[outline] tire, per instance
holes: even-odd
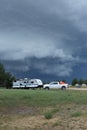
[[[61,90],[66,90],[66,88],[67,87],[63,86],[62,85]]]
[[[49,90],[49,87],[45,87],[45,90]]]

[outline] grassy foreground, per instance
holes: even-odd
[[[76,129],[82,130],[87,129],[87,123],[85,123],[87,120],[87,91],[80,91],[64,90],[66,91],[59,90],[55,91],[49,90],[51,91],[41,90],[22,90],[4,89],[0,89],[0,130],[45,130],[59,130],[78,130]]]

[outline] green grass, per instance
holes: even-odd
[[[74,117],[78,117],[83,115],[83,113],[81,112],[74,112],[76,113],[72,113],[71,116]]]
[[[24,105],[34,107],[40,107],[38,106],[42,107],[55,106],[59,104],[65,104],[69,103],[82,104],[87,104],[87,91],[68,91],[70,90],[64,91],[60,90],[56,91],[52,91],[38,90],[19,90],[5,89],[1,89],[0,92],[0,107],[15,107]]]
[[[53,90],[45,91],[47,90],[25,90],[17,89],[19,90],[13,89],[0,89],[0,130],[8,130],[12,129],[13,130],[18,129],[16,130],[21,130],[21,128],[16,127],[18,128],[7,126],[3,126],[4,122],[6,123],[9,121],[18,119],[23,118],[23,116],[32,116],[32,112],[33,112],[33,116],[41,115],[44,116],[45,119],[52,119],[55,117],[59,117],[63,119],[64,121],[65,124],[60,125],[61,119],[60,119],[52,124],[55,127],[59,126],[61,127],[65,127],[68,122],[71,121],[72,123],[72,118],[79,117],[84,117],[83,114],[84,114],[86,118],[87,112],[86,108],[87,102],[87,91],[83,91],[67,90],[66,91],[58,90],[57,91]],[[25,112],[24,115],[21,113],[24,112],[25,109],[26,114]],[[28,130],[27,128],[23,128],[23,130],[25,129]],[[18,114],[18,112],[22,114]],[[28,113],[26,111],[27,109]],[[12,112],[16,111],[15,112],[15,113]],[[37,129],[37,128],[38,127],[34,128]],[[67,120],[67,123],[65,123],[66,122]]]
[[[45,112],[44,117],[47,119],[51,119],[53,116],[54,115],[60,110],[57,108],[55,108],[49,111]]]

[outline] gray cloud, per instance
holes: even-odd
[[[71,72],[72,74],[77,63],[86,63],[86,59],[87,39],[86,35],[87,33],[87,24],[86,26],[87,20],[86,16],[87,14],[87,7],[86,9],[87,4],[86,0],[80,1],[82,0],[66,0],[68,1],[63,0],[59,1],[55,0],[47,0],[41,1],[43,0],[37,0],[37,2],[34,0],[7,0],[2,0],[4,1],[0,1],[0,59],[5,61],[9,60],[12,62],[17,61],[15,66],[14,66],[14,70],[30,70],[31,67],[33,63],[32,62],[31,58],[35,58],[37,59],[34,63],[33,68],[34,68],[43,73],[52,74],[59,76],[70,76]],[[19,63],[18,61],[22,61],[26,63],[22,65],[19,68]],[[13,67],[13,65],[8,66],[9,70]],[[26,57],[29,61],[28,64],[26,61]],[[50,62],[52,59],[53,63],[51,65]],[[38,66],[37,61],[40,62]],[[55,58],[57,62],[55,64]]]

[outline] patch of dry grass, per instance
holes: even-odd
[[[86,130],[87,128],[87,107],[86,105],[80,106],[82,105],[68,104],[64,106],[60,106],[60,110],[58,105],[55,110],[59,109],[57,110],[59,111],[54,112],[53,117],[49,120],[44,117],[44,111],[51,111],[51,112],[55,109],[53,108],[44,108],[46,110],[42,110],[44,109],[42,108],[38,108],[40,112],[34,115],[28,115],[30,114],[26,115],[17,115],[17,113],[13,115],[10,115],[12,114],[6,116],[5,114],[2,118],[1,120],[0,118],[0,127],[4,129],[2,130],[45,130],[43,129],[48,130],[59,130],[57,129],[62,130]],[[72,116],[72,114],[74,115],[76,113],[80,113],[80,112],[82,113],[78,116]]]

